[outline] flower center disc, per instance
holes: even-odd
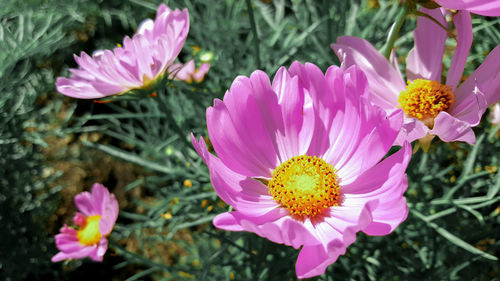
[[[87,246],[92,245],[98,244],[100,240],[101,236],[99,228],[99,223],[101,216],[99,215],[94,215],[86,218],[86,223],[84,227],[77,231],[77,237],[80,243]]]
[[[339,186],[337,180],[336,171],[332,165],[319,158],[304,155],[302,156],[296,156],[283,163],[273,171],[273,175],[268,184],[269,192],[277,202],[289,210],[292,215],[313,217],[325,209],[330,207],[339,205]]]
[[[452,87],[440,84],[439,82],[435,81],[420,79],[416,79],[415,81],[409,82],[405,90],[400,93],[398,100],[404,112],[408,115],[423,121],[432,120],[442,111],[446,111],[454,101],[454,96],[451,91]]]

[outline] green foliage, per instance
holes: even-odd
[[[110,244],[105,263],[93,267],[128,280],[234,280],[296,280],[294,268],[298,250],[276,244],[250,233],[235,233],[216,230],[210,222],[215,215],[230,210],[213,191],[206,167],[192,147],[189,135],[206,136],[205,109],[223,95],[237,75],[249,75],[258,68],[272,76],[280,66],[289,66],[293,61],[312,62],[324,69],[339,62],[329,45],[339,36],[350,35],[365,38],[380,49],[400,8],[397,1],[380,1],[380,8],[368,8],[367,1],[253,0],[250,11],[246,1],[231,0],[219,1],[165,1],[172,8],[188,8],[191,28],[180,58],[183,62],[200,56],[191,48],[196,46],[214,54],[209,73],[202,83],[194,84],[172,81],[157,89],[157,97],[122,99],[104,104],[72,100],[55,93],[55,76],[68,75],[67,68],[76,66],[70,54],[114,47],[126,35],[131,36],[141,20],[154,16],[159,1],[134,0],[124,1],[64,1],[7,1],[0,15],[0,172],[5,177],[0,178],[0,225],[5,229],[0,240],[0,280],[38,279],[63,280],[72,274],[62,273],[59,264],[51,265],[49,260],[56,250],[47,229],[48,218],[57,210],[57,194],[63,186],[49,187],[60,174],[44,177],[47,160],[40,148],[47,147],[47,137],[81,136],[86,132],[97,132],[104,141],[83,140],[79,144],[84,151],[102,152],[119,162],[133,163],[142,174],[119,190],[129,202],[122,202],[118,223],[110,237]],[[484,124],[475,130],[479,137],[476,146],[442,143],[435,140],[429,153],[415,152],[408,169],[409,188],[406,195],[410,209],[409,218],[388,237],[374,237],[358,234],[356,242],[318,280],[487,280],[498,277],[498,243],[500,171],[499,141],[490,125]],[[499,19],[473,17],[474,43],[465,73],[469,75],[500,40]],[[413,44],[414,16],[405,22],[395,43],[397,54],[403,59]],[[81,278],[95,278],[87,262],[69,262],[70,268],[80,270]],[[69,99],[69,112],[64,119],[56,119],[56,114]],[[113,189],[113,179],[103,184]],[[251,13],[255,24],[252,29]],[[445,66],[451,62],[447,56]]]

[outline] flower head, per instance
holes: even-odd
[[[100,98],[111,95],[122,94],[130,90],[147,88],[166,73],[172,71],[171,66],[181,50],[189,30],[189,21],[187,9],[181,10],[172,10],[162,3],[158,9],[155,21],[148,19],[141,24],[133,38],[125,37],[122,46],[116,47],[113,51],[109,50],[97,51],[91,56],[82,51],[80,57],[74,56],[79,68],[70,70],[71,74],[70,78],[57,77],[56,87],[60,93],[74,98],[89,99]]]
[[[413,141],[424,137],[428,134],[437,136],[445,142],[464,141],[474,145],[475,136],[471,128],[479,124],[482,115],[488,106],[500,100],[500,46],[495,47],[483,62],[463,83],[459,84],[472,42],[472,31],[470,13],[460,10],[453,18],[457,31],[457,45],[445,82],[441,81],[443,56],[447,31],[434,22],[424,17],[419,17],[417,27],[414,32],[414,48],[408,53],[406,75],[409,83],[405,83],[393,55],[390,63],[367,41],[359,38],[346,36],[340,37],[332,47],[342,62],[343,67],[357,65],[366,73],[370,89],[373,94],[371,98],[372,103],[382,107],[389,113],[401,107],[405,113],[404,123],[396,143],[401,144],[404,140]],[[422,7],[421,12],[426,13],[446,27],[444,10],[440,9],[429,10]]]
[[[210,68],[210,64],[205,62],[198,68],[195,67],[194,60],[191,60],[185,64],[176,64],[171,67],[176,70],[171,73],[171,78],[175,80],[180,80],[185,82],[190,83],[194,82],[199,83],[203,81],[204,77]]]
[[[316,65],[294,62],[288,70],[283,67],[277,72],[272,83],[263,71],[255,71],[249,78],[240,76],[233,83],[223,100],[215,100],[213,107],[207,108],[207,124],[209,136],[217,157],[209,152],[203,138],[197,140],[192,136],[193,145],[208,167],[213,187],[222,200],[233,207],[234,211],[221,214],[214,219],[214,226],[231,231],[249,231],[277,243],[281,243],[301,249],[296,265],[296,273],[302,279],[322,274],[328,266],[346,251],[347,246],[354,242],[358,231],[362,231],[370,235],[386,235],[395,229],[407,217],[407,206],[403,194],[407,187],[405,170],[411,155],[411,148],[407,142],[398,152],[382,160],[394,142],[402,122],[402,110],[395,111],[389,116],[379,107],[371,105],[367,100],[370,96],[365,75],[356,66],[343,71],[334,65],[324,74]]]
[[[88,257],[95,261],[102,261],[104,255],[107,249],[107,237],[111,232],[118,215],[118,203],[114,195],[109,193],[106,187],[98,183],[94,183],[91,193],[87,192],[83,192],[75,196],[74,200],[79,212],[76,213],[73,219],[74,223],[78,226],[78,229],[71,228],[65,225],[61,228],[61,233],[55,236],[56,246],[61,251],[52,258],[52,262],[56,262],[68,259],[78,259]]]
[[[435,0],[438,4],[445,8],[457,10],[464,10],[473,13],[485,16],[500,16],[500,2],[497,0]]]

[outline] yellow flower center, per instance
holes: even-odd
[[[325,209],[330,207],[339,205],[339,186],[337,180],[336,171],[332,165],[319,158],[304,155],[302,156],[296,156],[283,163],[273,171],[272,178],[268,184],[269,192],[277,202],[289,210],[292,215],[312,217],[320,213]]]
[[[429,125],[433,125],[433,119],[442,111],[446,111],[454,101],[454,96],[451,91],[452,87],[440,84],[439,82],[435,81],[420,79],[416,79],[415,81],[409,82],[405,90],[400,93],[398,100],[404,112],[410,116],[418,119]]]
[[[87,246],[98,244],[101,238],[101,234],[99,228],[99,223],[101,216],[99,215],[94,215],[86,218],[86,223],[84,227],[77,231],[77,237],[80,243]]]

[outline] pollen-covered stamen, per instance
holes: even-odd
[[[304,156],[295,156],[283,163],[273,171],[273,175],[268,184],[269,192],[278,203],[289,210],[292,215],[312,217],[320,213],[325,209],[340,204],[339,195],[339,186],[337,180],[336,171],[333,166],[320,158],[302,155]]]
[[[94,215],[86,218],[86,223],[77,233],[77,237],[80,243],[87,246],[94,245],[98,244],[101,238],[101,234],[99,228],[99,223],[101,216],[99,215]]]
[[[442,111],[446,111],[454,101],[454,96],[451,91],[452,87],[440,84],[439,82],[435,81],[420,79],[416,79],[415,81],[409,82],[405,90],[400,93],[398,100],[403,111],[410,116],[418,119],[431,126],[432,127],[434,118]]]

